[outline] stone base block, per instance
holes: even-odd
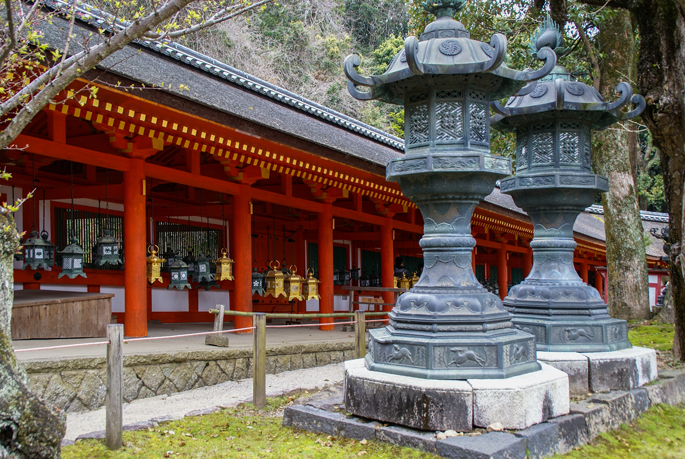
[[[428,380],[371,371],[367,369],[362,359],[345,362],[345,386],[344,390],[346,411],[358,416],[401,425],[425,431],[446,430],[450,429],[464,432],[472,430],[473,426],[484,427],[496,422],[502,423],[505,429],[522,429],[569,412],[568,378],[565,373],[546,365],[539,371],[506,379],[492,380]]]
[[[644,385],[656,379],[658,375],[656,354],[653,349],[634,347],[632,348],[611,352],[583,353],[589,360],[590,377],[589,384],[591,392],[606,392],[614,390],[630,390]]]
[[[229,343],[228,334],[215,334],[211,335],[205,335],[205,345],[210,345],[220,347],[228,347]]]
[[[541,370],[523,375],[500,380],[480,379],[467,380],[473,391],[473,425],[480,427],[486,427],[492,423],[499,422],[508,430],[515,429],[523,429],[545,421],[550,418],[561,416],[569,413],[569,387],[568,378],[565,373],[550,366],[542,364]]]
[[[590,392],[606,392],[614,390],[630,390],[647,384],[657,378],[657,364],[655,351],[647,348],[633,347],[633,348],[609,352],[580,353],[572,352],[554,352],[538,351],[537,359],[568,374],[571,395],[584,395]]]
[[[567,374],[569,378],[569,389],[571,395],[584,395],[590,392],[589,383],[589,373],[588,358],[583,354],[572,352],[555,352],[537,351],[537,357],[538,361],[545,363]]]
[[[465,381],[445,380],[428,380],[371,371],[366,368],[363,358],[345,362],[345,381],[344,394],[346,411],[355,415],[406,426],[421,430],[442,430],[471,431],[473,416],[473,398],[471,386]]]

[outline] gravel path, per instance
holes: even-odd
[[[190,412],[210,409],[214,407],[231,407],[252,399],[252,378],[239,381],[230,381],[216,385],[170,395],[163,395],[134,401],[129,404],[124,404],[123,419],[124,426],[149,421],[155,418],[180,419]],[[270,397],[277,396],[298,389],[314,390],[343,382],[343,363],[285,372],[274,375],[266,375],[266,395]],[[64,440],[73,441],[80,435],[105,429],[105,409],[103,407],[95,411],[72,413],[67,413],[67,432]]]

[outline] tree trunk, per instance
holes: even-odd
[[[642,0],[631,4],[636,20],[640,37],[640,48],[638,68],[638,81],[640,92],[645,96],[647,107],[642,117],[652,134],[654,143],[660,152],[666,198],[670,217],[669,232],[669,268],[675,312],[676,340],[673,347],[676,358],[685,359],[685,280],[684,229],[685,183],[685,102],[683,98],[685,87],[685,2],[669,0]]]
[[[5,211],[0,213],[0,252],[0,319],[0,457],[23,459],[46,458],[60,458],[60,442],[66,431],[66,419],[61,410],[47,406],[31,393],[28,387],[28,378],[24,370],[19,366],[13,351],[11,337],[11,319],[13,299],[13,255],[20,243],[20,238],[17,233],[13,218]]]
[[[610,190],[602,196],[604,212],[608,277],[608,302],[610,314],[615,318],[626,319],[649,319],[649,298],[647,264],[643,237],[644,231],[640,215],[630,157],[631,137],[619,124],[607,130],[594,135],[595,141],[592,164],[594,172],[608,177]],[[598,43],[604,56],[601,63],[600,93],[606,101],[618,98],[615,92],[616,85],[633,74],[633,56],[637,53],[629,11],[618,11],[601,23]]]

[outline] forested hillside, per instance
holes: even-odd
[[[400,109],[376,102],[359,102],[349,96],[342,68],[343,59],[350,53],[357,53],[362,57],[364,70],[373,73],[383,73],[392,58],[403,46],[408,30],[408,13],[404,0],[369,1],[365,0],[287,0],[269,6],[262,11],[188,38],[184,44],[239,69],[367,123],[402,137],[402,115]]]

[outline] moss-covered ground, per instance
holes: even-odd
[[[164,423],[153,429],[136,432],[124,432],[124,447],[116,452],[108,451],[103,441],[93,440],[82,441],[62,449],[63,459],[138,458],[307,458],[317,459],[362,457],[400,459],[407,458],[433,458],[437,456],[373,441],[363,442],[317,434],[282,427],[282,410],[298,396],[292,395],[270,399],[265,410],[257,411],[250,404],[200,417],[190,417],[176,422]],[[557,458],[574,459],[656,459],[685,458],[685,406],[675,407],[660,405],[651,409],[630,425],[625,425],[615,431],[600,435],[592,443]],[[674,362],[661,362],[662,358],[670,356],[673,337],[673,325],[645,323],[630,325],[629,338],[634,345],[657,349],[661,367],[680,367]]]

